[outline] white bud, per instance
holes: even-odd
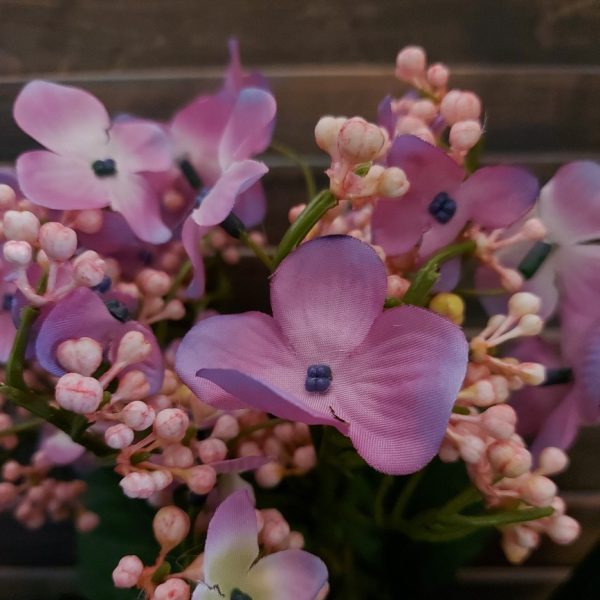
[[[522,363],[519,365],[520,377],[523,382],[529,385],[539,385],[546,379],[546,371],[545,366],[537,363]]]
[[[568,467],[569,459],[566,453],[559,448],[553,447],[547,447],[540,453],[539,460],[539,469],[546,475],[554,475],[563,471]]]
[[[171,408],[160,411],[156,416],[154,422],[154,430],[157,436],[167,441],[174,442],[179,442],[184,438],[189,424],[189,418],[183,410],[175,408]]]
[[[59,262],[63,262],[71,258],[77,249],[77,236],[74,230],[57,222],[48,222],[41,226],[39,233],[39,240],[42,248],[49,258]]]
[[[554,519],[553,519],[550,526],[547,530],[547,533],[555,543],[562,545],[572,543],[579,535],[581,531],[581,525],[574,519],[567,515],[562,515]]]
[[[88,287],[93,287],[100,284],[104,278],[106,265],[105,261],[94,251],[88,250],[79,255],[73,262],[74,269],[73,274],[75,279],[78,284]]]
[[[79,414],[87,414],[95,412],[98,408],[103,398],[103,389],[98,380],[75,373],[67,373],[60,378],[57,383],[55,389],[55,399],[61,407]]]
[[[526,336],[533,336],[537,335],[542,331],[544,324],[543,320],[536,314],[525,314],[519,321],[518,327],[521,335]]]
[[[66,371],[78,373],[85,376],[90,376],[99,368],[102,362],[103,352],[102,346],[94,339],[87,337],[82,338],[66,340],[60,343],[56,351],[57,358],[59,363]]]
[[[142,431],[151,426],[154,421],[155,416],[155,412],[153,408],[142,401],[136,400],[127,405],[121,412],[120,415],[121,420],[129,427],[135,431]]]
[[[152,352],[152,345],[146,339],[142,332],[133,330],[126,333],[120,340],[117,352],[116,362],[127,364],[139,363],[146,359]]]
[[[353,164],[365,163],[377,158],[384,149],[387,142],[387,133],[383,129],[376,125],[370,123],[359,117],[353,117],[345,122],[339,133],[338,140],[338,148],[340,155]]]
[[[346,121],[347,119],[343,117],[323,116],[318,122],[315,128],[315,137],[317,145],[326,152],[331,153],[335,148],[340,130]]]
[[[384,197],[395,198],[402,196],[408,192],[410,185],[405,173],[403,170],[397,167],[389,167],[384,171],[379,180],[378,185],[378,193]]]
[[[13,240],[5,242],[3,249],[4,258],[7,262],[16,266],[25,267],[31,263],[32,257],[32,247],[27,241],[11,241]]]
[[[122,449],[130,446],[134,439],[134,433],[132,429],[123,424],[117,424],[110,427],[105,431],[104,436],[105,441],[108,446],[114,449]]]
[[[24,241],[34,245],[37,242],[40,225],[39,219],[32,213],[28,211],[21,211],[9,210],[4,214],[3,223],[3,228],[4,234],[7,240],[15,240]]]
[[[518,292],[510,297],[508,304],[509,312],[512,315],[519,318],[526,315],[535,314],[539,312],[541,305],[541,301],[539,297],[534,294],[527,292]]]

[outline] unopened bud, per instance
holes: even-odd
[[[154,592],[153,600],[189,600],[190,596],[190,589],[188,584],[181,579],[173,577],[169,579],[157,586]]]
[[[135,431],[143,431],[153,424],[155,417],[155,412],[153,408],[144,402],[137,400],[126,405],[120,413],[120,419],[129,427]]]
[[[450,125],[463,121],[471,120],[475,121],[479,119],[481,112],[481,102],[477,96],[471,92],[463,92],[459,90],[452,90],[443,97],[440,107],[441,114]]]
[[[99,524],[100,520],[99,516],[95,513],[90,511],[84,511],[77,516],[75,524],[78,531],[83,533],[87,533],[93,531]]]
[[[63,408],[79,414],[87,414],[95,412],[98,408],[103,398],[103,389],[98,380],[75,373],[67,373],[60,378],[57,383],[55,389],[55,398],[58,404]]]
[[[136,278],[136,282],[139,288],[148,296],[158,297],[166,295],[170,288],[171,284],[171,277],[165,272],[147,268],[142,270]]]
[[[457,325],[461,325],[464,321],[465,305],[463,299],[456,294],[443,292],[435,295],[430,302],[429,307],[433,311],[446,317]]]
[[[292,460],[295,466],[304,471],[307,471],[315,467],[317,460],[314,446],[312,445],[302,446],[298,447],[294,452]]]
[[[385,169],[379,180],[377,190],[380,195],[389,198],[395,198],[403,196],[408,192],[410,185],[405,173],[403,170],[397,167],[390,167]]]
[[[553,447],[547,447],[540,453],[539,460],[539,468],[542,473],[546,475],[554,475],[562,472],[568,467],[569,459],[566,453],[559,448]]]
[[[474,120],[465,120],[455,123],[450,130],[449,139],[451,147],[457,150],[463,151],[467,151],[474,147],[482,136],[482,129],[480,123]]]
[[[132,364],[141,362],[147,358],[152,351],[152,345],[146,339],[142,332],[133,330],[128,332],[121,338],[117,351],[116,362],[126,364]]]
[[[151,475],[146,472],[132,472],[125,476],[119,483],[125,495],[131,498],[142,498],[146,499],[153,495],[156,491],[156,485]]]
[[[340,131],[347,119],[343,117],[323,116],[318,122],[315,128],[315,139],[318,146],[326,152],[331,153],[335,149]]]
[[[562,515],[552,520],[550,527],[547,529],[547,533],[555,543],[563,545],[572,543],[579,535],[581,531],[581,525],[574,519],[567,515]]]
[[[3,249],[3,254],[6,261],[14,266],[25,267],[31,263],[32,257],[32,247],[27,241],[16,241],[10,240],[5,243]]]
[[[557,488],[555,483],[547,477],[540,475],[533,475],[527,479],[521,490],[522,497],[525,501],[533,506],[543,507],[550,506],[557,492]]]
[[[150,386],[147,377],[142,371],[136,370],[131,370],[126,373],[120,378],[118,387],[114,397],[121,400],[131,401],[134,400],[139,400],[146,397],[150,390]]]
[[[414,79],[423,75],[425,71],[427,60],[425,51],[420,46],[407,46],[400,51],[396,58],[396,66],[395,73],[397,78],[407,82],[412,83]]]
[[[539,385],[546,379],[546,370],[544,365],[536,363],[522,363],[519,365],[520,377],[522,381],[528,385]]]
[[[272,462],[261,466],[255,473],[255,480],[258,485],[264,488],[272,488],[277,486],[282,480],[284,472],[282,465],[277,462]]]
[[[449,79],[449,69],[444,65],[440,63],[432,64],[427,71],[427,79],[431,86],[438,88],[442,88],[446,87]]]
[[[538,335],[542,331],[544,324],[543,320],[536,314],[524,314],[519,321],[519,330],[522,336],[533,336]]]
[[[217,476],[215,470],[208,465],[201,465],[189,469],[186,474],[186,482],[190,490],[195,493],[201,495],[207,494],[213,489],[216,484]]]
[[[78,373],[85,376],[90,376],[99,368],[102,362],[103,352],[102,346],[94,339],[87,337],[82,338],[66,340],[60,343],[56,351],[57,359],[60,364],[66,371]]]
[[[0,184],[0,209],[4,210],[15,205],[16,199],[16,194],[12,187],[6,184]]]
[[[106,263],[96,252],[89,250],[79,255],[73,262],[73,274],[77,283],[86,287],[93,287],[98,285],[103,281],[105,274]]]
[[[156,416],[154,422],[154,430],[157,436],[164,440],[171,442],[180,442],[185,436],[189,422],[188,416],[183,410],[176,408],[170,408],[160,411]]]
[[[172,473],[168,470],[164,469],[153,471],[150,474],[154,482],[157,491],[163,490],[169,486],[173,481],[173,477]]]
[[[88,234],[93,234],[99,232],[102,227],[104,218],[102,210],[97,209],[81,210],[78,213],[73,224],[73,227],[82,232]]]
[[[507,405],[503,404],[493,406],[486,410],[481,416],[482,424],[490,435],[494,438],[508,440],[514,433],[517,420],[517,416],[513,408]]]
[[[63,262],[71,258],[77,249],[77,236],[74,230],[57,222],[48,222],[41,226],[39,233],[39,240],[42,248],[49,258],[59,262]]]
[[[377,158],[384,149],[387,141],[387,134],[383,129],[376,125],[370,123],[359,117],[353,117],[345,122],[339,133],[338,140],[338,148],[340,155],[353,164],[366,163]]]
[[[209,438],[199,442],[197,445],[197,452],[201,461],[206,464],[224,460],[227,455],[227,446],[220,438]]]
[[[105,441],[108,446],[114,449],[122,449],[130,446],[134,439],[134,433],[132,429],[123,424],[117,424],[110,427],[105,431],[104,436]]]
[[[490,445],[487,451],[488,458],[493,469],[500,475],[512,478],[517,477],[527,472],[531,467],[532,460],[531,455],[525,448],[519,447],[507,440],[500,440]]]
[[[533,315],[539,312],[541,305],[541,301],[539,297],[534,294],[527,292],[518,292],[510,297],[508,304],[509,313],[518,318],[528,315]]]
[[[131,588],[136,585],[142,573],[144,566],[141,560],[136,555],[129,555],[121,558],[117,566],[114,570],[112,576],[115,587],[120,588]]]
[[[240,430],[238,421],[233,415],[225,414],[218,418],[215,424],[211,435],[224,440],[228,440],[232,439],[238,435]]]
[[[165,506],[160,509],[153,518],[153,531],[156,539],[160,545],[163,552],[168,552],[174,548],[183,541],[188,534],[190,529],[190,519],[187,513],[175,506]]]
[[[40,225],[39,219],[32,213],[28,211],[21,211],[9,210],[4,214],[3,223],[3,231],[7,240],[15,240],[28,242],[30,244],[34,244],[37,242]]]

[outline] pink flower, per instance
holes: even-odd
[[[255,510],[246,491],[238,491],[227,497],[219,506],[209,524],[204,554],[204,581],[200,582],[193,593],[192,600],[220,600],[224,599],[243,600],[250,598],[258,600],[315,600],[319,592],[326,582],[328,574],[326,566],[318,557],[299,549],[290,549],[268,555],[259,560],[258,531]]]
[[[105,107],[92,95],[80,89],[43,81],[33,81],[25,86],[15,101],[14,118],[22,129],[48,149],[26,152],[17,159],[16,170],[23,193],[34,203],[53,209],[93,209],[108,206],[123,215],[137,236],[148,242],[161,243],[169,239],[172,232],[161,222],[159,203],[155,191],[142,174],[146,172],[159,172],[168,170],[173,165],[168,137],[158,125],[134,120],[111,122]]]
[[[307,423],[332,425],[351,438],[359,454],[372,466],[387,473],[399,474],[417,471],[435,455],[444,434],[453,404],[464,377],[467,360],[467,344],[461,330],[445,319],[426,310],[408,306],[383,311],[387,282],[385,266],[369,246],[351,237],[331,236],[305,243],[281,264],[271,281],[271,301],[274,318],[258,312],[213,317],[200,322],[183,339],[176,356],[176,368],[185,383],[206,402],[220,408],[231,409],[250,406],[282,417]]]

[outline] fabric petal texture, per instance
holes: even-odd
[[[206,227],[202,227],[195,223],[191,217],[188,217],[184,223],[181,232],[181,240],[192,265],[193,271],[193,277],[186,291],[186,296],[193,298],[198,298],[203,295],[205,287],[205,276],[204,263],[200,245],[202,237],[207,233],[210,228]]]

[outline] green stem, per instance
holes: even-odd
[[[409,478],[402,490],[397,500],[392,513],[392,522],[400,521],[404,515],[409,502],[421,481],[425,473],[425,469],[421,469],[421,470],[412,474]]]
[[[165,303],[167,303],[171,300],[175,298],[180,287],[192,269],[192,264],[190,260],[186,259],[180,268],[177,274],[174,278],[171,286],[167,294],[164,299]]]
[[[253,241],[249,233],[245,230],[240,232],[239,237],[240,241],[255,254],[255,255],[266,267],[269,271],[273,271],[274,267],[273,262],[269,256],[264,250],[264,249]]]
[[[337,205],[338,199],[328,190],[323,190],[313,198],[286,232],[281,241],[273,260],[273,268],[276,268],[282,261],[305,237],[326,212]]]
[[[438,514],[439,515],[452,515],[473,504],[481,500],[482,498],[481,494],[475,486],[469,485],[461,492],[442,506]]]
[[[390,488],[394,482],[394,478],[386,474],[383,478],[378,489],[374,502],[374,515],[375,521],[378,526],[383,527],[385,519],[385,498]]]
[[[30,306],[26,306],[21,311],[21,318],[6,366],[6,380],[8,385],[20,389],[27,389],[23,378],[25,355],[28,341],[29,333],[33,324],[39,313],[38,309]]]
[[[460,515],[462,514],[451,515],[443,518],[444,522],[449,524],[479,527],[496,527],[521,522],[529,521],[547,517],[553,514],[554,510],[552,507],[537,507],[532,508],[501,512],[477,515]]]
[[[308,199],[313,198],[316,194],[316,183],[312,171],[306,162],[297,154],[293,150],[287,146],[278,142],[272,142],[271,147],[274,151],[289,159],[301,169],[305,182]]]
[[[21,433],[27,431],[31,430],[36,429],[46,421],[40,418],[36,418],[38,419],[33,419],[16,424],[6,429],[0,430],[0,438]]]
[[[409,288],[402,300],[402,304],[409,304],[419,306],[425,306],[432,288],[438,280],[440,275],[439,270],[440,266],[445,262],[456,257],[473,251],[476,247],[475,241],[469,240],[448,246],[432,256],[422,268],[418,271]]]

